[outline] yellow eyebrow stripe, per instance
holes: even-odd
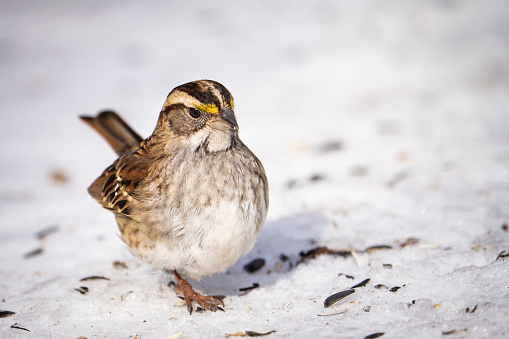
[[[196,105],[196,109],[197,108],[205,112],[212,114],[218,114],[219,110],[217,106],[215,104],[211,103],[212,104],[204,105]]]

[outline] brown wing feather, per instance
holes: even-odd
[[[148,170],[151,164],[150,159],[140,156],[138,151],[131,151],[118,159],[97,178],[88,189],[91,196],[96,200],[105,208],[113,212],[130,218],[132,207],[137,201],[133,194],[138,184],[146,178]]]

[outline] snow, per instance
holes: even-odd
[[[0,310],[16,312],[0,320],[0,337],[71,338],[165,338],[171,336],[221,338],[238,332],[276,330],[267,337],[295,338],[324,337],[361,338],[382,331],[387,338],[501,338],[509,335],[509,271],[505,254],[509,252],[509,203],[509,61],[509,5],[503,1],[347,1],[181,2],[88,1],[74,2],[52,0],[43,2],[3,2],[0,14],[0,117],[0,174]],[[167,93],[178,84],[205,78],[221,81],[234,93],[241,138],[264,163],[269,179],[271,203],[268,220],[253,250],[226,272],[192,284],[203,293],[226,295],[225,312],[189,313],[166,283],[170,279],[130,255],[118,237],[114,217],[90,199],[85,189],[115,157],[100,138],[76,118],[80,114],[114,108],[145,137],[151,133]],[[328,309],[323,306],[325,298],[369,278],[367,285]],[[353,256],[322,255],[299,263],[301,253],[320,246],[353,252]],[[267,260],[262,270],[249,275],[242,267],[256,257]],[[239,289],[259,283],[260,287],[241,297]],[[110,279],[79,281],[94,274]],[[374,245],[386,245],[392,248],[364,251]],[[36,234],[42,230],[54,231],[39,240]],[[89,288],[85,295],[76,290],[82,286]],[[40,247],[42,252],[25,256]]]

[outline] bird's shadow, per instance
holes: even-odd
[[[306,251],[322,242],[323,228],[330,226],[330,222],[322,215],[314,213],[298,215],[266,223],[262,230],[255,246],[248,254],[240,258],[236,264],[223,273],[207,277],[200,281],[192,281],[193,286],[206,294],[225,295],[240,295],[244,293],[242,289],[258,284],[262,287],[274,284],[278,279],[291,273],[301,258],[300,253]],[[256,259],[265,259],[265,264],[259,270],[250,273],[243,267]]]

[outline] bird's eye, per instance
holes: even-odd
[[[197,109],[193,108],[190,108],[189,110],[189,114],[192,118],[196,119],[200,117],[201,115],[201,111]]]

